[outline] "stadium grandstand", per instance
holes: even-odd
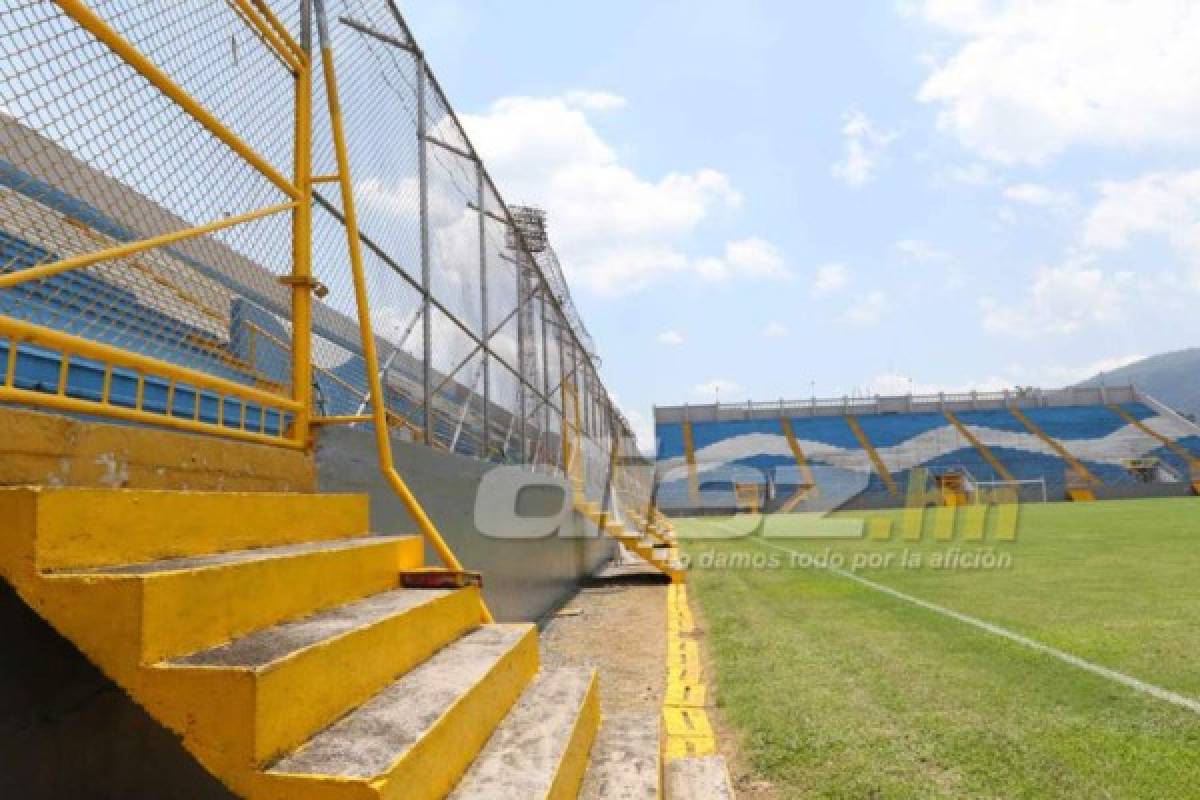
[[[732,510],[800,511],[839,508],[884,508],[906,506],[914,492],[953,504],[985,500],[1004,488],[1025,501],[1085,500],[1200,494],[1200,428],[1135,387],[1087,389],[1037,390],[803,401],[657,407],[655,413],[660,508],[669,513],[727,513]]]

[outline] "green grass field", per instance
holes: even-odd
[[[692,562],[691,589],[703,613],[717,674],[712,679],[725,721],[735,730],[750,768],[775,786],[780,797],[896,798],[1200,798],[1200,704],[1192,710],[906,599],[913,598],[974,618],[1188,699],[1200,697],[1200,499],[1179,499],[1023,506],[1015,542],[983,542],[1006,566],[989,569],[933,568],[930,560],[953,547],[972,553],[980,543],[902,540],[898,531],[890,541],[776,538],[804,524],[802,516],[770,519],[771,538],[689,539],[684,548]],[[740,517],[678,520],[680,536],[714,537],[745,531],[752,520]],[[833,553],[846,559],[841,572],[811,565],[813,557]],[[855,569],[871,557],[879,562],[891,554],[890,564]],[[864,516],[899,518],[899,511]]]

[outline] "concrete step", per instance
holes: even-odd
[[[16,503],[32,511],[31,524],[22,534],[27,536],[37,570],[73,569],[135,563],[308,542],[334,540],[366,535],[370,530],[366,495],[212,492],[118,489],[23,487],[0,490],[0,509]]]
[[[236,753],[239,758],[259,766],[278,757],[429,658],[440,649],[478,626],[482,620],[479,592],[474,588],[458,590],[392,590],[300,619],[266,628],[222,645],[159,664],[163,690],[172,694],[183,718],[171,721],[192,743]]]
[[[579,795],[581,800],[658,800],[662,795],[662,781],[660,733],[660,719],[657,713],[624,712],[605,716],[591,754],[590,764]]]
[[[450,645],[274,764],[262,775],[263,787],[255,796],[277,800],[305,797],[339,798],[398,797],[425,800],[444,797],[457,783],[538,669],[537,630],[531,625],[485,625]]]
[[[665,768],[666,800],[735,800],[735,795],[733,791],[725,759],[721,756],[705,756],[674,759],[668,761]]]
[[[638,540],[622,540],[622,545],[630,552],[669,577],[672,583],[686,583],[686,566],[676,558],[662,559],[654,548],[645,546]]]
[[[107,567],[50,572],[44,576],[46,583],[75,587],[80,603],[101,596],[130,610],[129,618],[114,614],[113,625],[126,624],[126,630],[109,632],[110,638],[125,634],[132,642],[112,641],[113,647],[128,644],[135,648],[137,663],[150,664],[215,646],[267,627],[397,587],[399,569],[419,566],[423,560],[423,543],[416,537],[370,536]]]
[[[653,550],[655,559],[659,562],[674,565],[679,563],[680,553],[678,549],[667,545],[656,545]]]
[[[576,795],[588,764],[588,757],[600,720],[597,678],[594,669],[566,668],[543,671],[525,691],[513,709],[496,730],[452,794],[449,800],[545,800]]]

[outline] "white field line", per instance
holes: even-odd
[[[961,622],[1052,657],[1083,670],[1105,678],[1147,695],[1200,714],[1200,701],[1157,686],[1050,646],[1000,626],[933,603],[905,593],[840,568],[826,567],[829,571],[874,590]],[[800,557],[804,554],[791,549],[754,537],[755,543]],[[721,523],[712,522],[717,526],[734,531]]]

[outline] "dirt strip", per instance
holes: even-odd
[[[543,628],[540,639],[544,666],[593,666],[599,670],[602,712],[641,711],[657,715],[665,689],[666,607],[667,586],[653,577],[631,574],[606,579],[580,590]]]

